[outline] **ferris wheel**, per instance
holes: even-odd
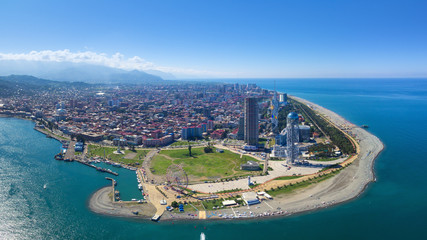
[[[166,176],[168,184],[175,190],[182,192],[182,190],[186,189],[188,185],[188,177],[181,165],[173,164],[167,168],[167,172]]]

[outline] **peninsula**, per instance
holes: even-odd
[[[36,91],[29,89],[24,92],[10,93],[0,98],[0,115],[32,119],[36,122],[35,129],[62,142],[62,149],[54,158],[58,160],[75,161],[105,173],[112,185],[99,189],[89,199],[89,208],[96,213],[117,216],[157,220],[192,219],[241,219],[289,215],[331,206],[356,198],[375,178],[373,170],[374,160],[384,147],[381,141],[362,126],[356,126],[335,113],[316,104],[300,98],[261,88],[255,85],[182,83],[113,86],[104,85],[76,84],[69,86],[45,80],[40,82],[31,78],[31,84],[38,83]],[[114,167],[123,167],[135,172],[141,196],[131,199],[122,199],[116,185]],[[101,162],[112,165],[112,171],[95,165]]]
[[[152,194],[151,198],[154,204],[147,209],[142,210],[139,216],[130,214],[132,207],[124,208],[122,204],[113,203],[107,195],[113,191],[111,187],[105,187],[94,193],[89,202],[90,209],[98,213],[116,216],[147,218],[152,218],[152,212],[157,211],[157,214],[162,215],[162,220],[193,219],[242,219],[264,217],[285,216],[332,206],[357,198],[371,182],[375,181],[374,168],[373,170],[374,161],[384,147],[381,141],[362,127],[356,126],[335,113],[316,104],[300,98],[293,96],[291,98],[309,107],[326,120],[345,133],[348,138],[353,142],[357,152],[328,170],[301,175],[279,176],[284,173],[277,173],[278,178],[274,175],[253,177],[254,180],[265,178],[263,183],[251,188],[232,190],[241,186],[245,179],[224,182],[204,183],[191,185],[187,188],[200,190],[209,189],[209,194],[198,192],[200,195],[211,196],[222,200],[199,201],[194,201],[194,197],[186,198],[188,202],[192,202],[191,207],[186,208],[185,214],[173,211],[167,212],[166,207],[156,203],[165,197],[163,192],[157,188],[147,187],[147,193]],[[233,206],[225,208],[216,208],[212,205],[219,205],[228,199],[238,199],[246,192],[264,192],[274,196],[269,199],[264,196],[261,204],[250,206]],[[183,200],[176,199],[177,193],[167,197],[168,201]],[[227,149],[232,151],[233,148],[225,146],[215,145],[219,149]],[[227,191],[214,191],[229,185]],[[281,161],[274,161],[276,167]],[[142,182],[144,178],[140,174]]]

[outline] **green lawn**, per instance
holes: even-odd
[[[202,206],[201,207],[201,202],[196,202],[192,203],[193,206],[192,206],[189,204],[185,205],[183,202],[179,201],[178,200],[178,204],[183,204],[184,208],[184,212],[180,212],[178,207],[173,210],[172,212],[177,213],[185,213],[189,212],[196,213],[196,210],[192,207],[194,206],[195,207],[199,210],[204,210]]]
[[[259,138],[258,143],[263,145],[264,146],[266,144],[267,140],[266,138]]]
[[[148,152],[148,150],[138,150],[134,151],[128,150],[124,150],[124,154],[114,154],[113,152],[117,150],[117,148],[109,147],[103,147],[95,145],[89,145],[88,152],[88,156],[91,157],[97,156],[102,157],[104,157],[104,149],[106,158],[110,160],[115,162],[127,164],[128,165],[137,166],[136,162],[141,164],[144,159],[145,156]],[[131,156],[127,154],[136,155],[129,159],[125,156]]]
[[[333,161],[339,159],[338,157],[333,157],[329,158],[325,158],[317,159],[312,159],[312,161]]]
[[[237,188],[234,189],[226,190],[215,192],[219,194],[220,193],[230,193],[240,191],[243,189]]]
[[[281,177],[275,178],[275,180],[285,180],[296,179],[301,177],[303,176],[283,176]]]
[[[207,178],[217,178],[228,177],[243,176],[253,172],[240,170],[240,164],[246,163],[249,160],[258,161],[253,158],[246,156],[240,159],[240,155],[226,150],[222,153],[217,153],[214,149],[214,153],[204,153],[203,148],[192,148],[192,156],[189,156],[189,152],[188,149],[171,150],[162,150],[158,155],[153,158],[151,168],[154,174],[160,175],[165,174],[168,167],[172,164],[181,164],[188,175],[200,178],[206,177]]]
[[[270,148],[274,147],[275,143],[275,138],[271,138],[269,143],[269,147],[272,147]]]
[[[206,209],[207,210],[214,210],[213,207],[219,207],[223,206],[222,201],[223,203],[224,199],[212,199],[214,200],[210,200],[202,201],[202,203]],[[235,200],[238,204],[243,205],[243,201],[241,200],[236,200],[240,198],[240,196],[235,196],[233,197],[227,198],[227,200]],[[223,209],[227,209],[225,206]]]
[[[172,164],[173,160],[167,158],[161,155],[157,155],[152,161],[153,167],[154,165],[152,172],[157,175],[165,175],[166,173],[167,168]]]
[[[202,142],[193,141],[187,142],[189,141],[177,141],[173,143],[169,146],[182,146],[182,147],[190,145],[194,145],[202,143]]]
[[[218,199],[214,199],[214,200],[203,201],[202,203],[204,206],[206,210],[213,210],[213,207],[218,207],[222,206],[222,200]]]

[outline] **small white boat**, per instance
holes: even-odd
[[[43,185],[43,188],[46,189],[47,187],[47,183]]]

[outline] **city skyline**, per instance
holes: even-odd
[[[427,191],[419,187],[427,184],[426,170],[427,100],[427,0],[329,0],[266,0],[262,1],[224,0],[90,0],[57,1],[3,0],[0,4],[0,177],[0,239],[214,239],[328,239],[415,239],[427,235],[425,223]]]
[[[360,78],[371,77],[426,77],[427,49],[427,30],[422,26],[426,19],[426,3],[421,1],[359,1],[355,2],[273,1],[258,3],[218,1],[212,2],[198,2],[194,1],[176,2],[172,1],[144,2],[127,1],[122,3],[91,1],[92,2],[74,1],[69,3],[50,1],[39,2],[25,1],[5,1],[0,4],[0,12],[3,20],[0,24],[0,30],[4,36],[0,41],[0,60],[16,60],[82,62],[130,70],[157,70],[170,73],[179,78],[262,78],[266,77],[285,78],[326,77]]]

